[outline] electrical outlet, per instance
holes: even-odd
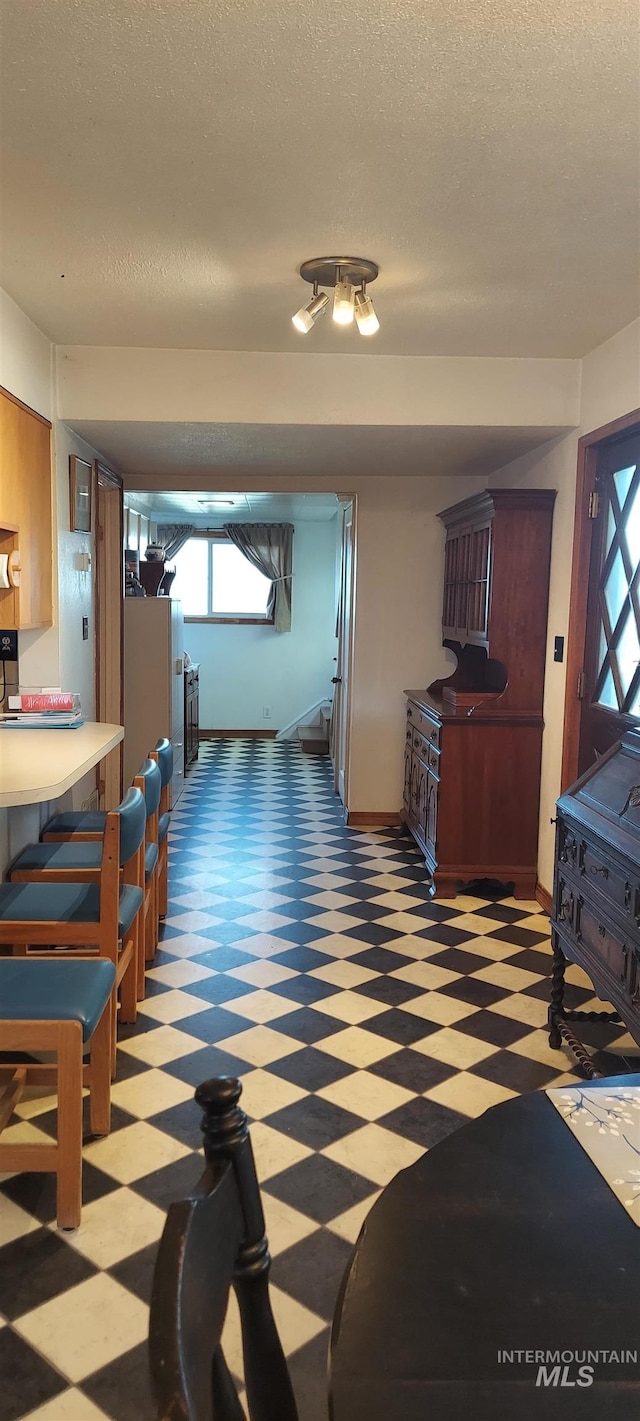
[[[18,635],[17,630],[0,630],[0,660],[17,661],[18,657]]]
[[[263,706],[263,719],[271,719],[271,706]]]

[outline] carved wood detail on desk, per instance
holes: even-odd
[[[554,962],[549,1016],[550,1044],[559,1047],[561,1038],[565,1040],[588,1077],[600,1075],[573,1027],[581,1021],[623,1021],[634,1039],[640,1044],[640,796],[637,792],[640,775],[640,732],[630,732],[575,783],[558,801],[552,940]],[[564,1004],[564,981],[566,960],[577,962],[588,974],[600,999],[611,1003],[615,1011],[587,1012],[567,1009]]]

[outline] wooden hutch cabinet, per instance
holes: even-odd
[[[539,793],[549,571],[554,491],[529,489],[490,489],[440,513],[446,531],[442,642],[457,655],[457,667],[448,679],[432,683],[428,690],[406,691],[408,702],[402,818],[423,851],[437,896],[455,896],[458,883],[485,878],[513,884],[515,896],[533,898],[536,887]]]

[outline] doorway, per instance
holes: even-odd
[[[96,509],[95,540],[95,691],[96,717],[98,721],[122,725],[123,718],[123,483],[118,476],[96,460],[95,467]],[[108,809],[118,804],[122,796],[122,746],[117,746],[98,767],[96,784],[99,808]]]
[[[630,729],[640,724],[640,418],[638,412],[580,441],[568,658],[562,781],[563,788],[573,782]]]

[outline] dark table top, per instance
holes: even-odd
[[[332,1421],[557,1421],[640,1421],[640,1229],[634,1224],[544,1093],[534,1093],[503,1103],[454,1133],[391,1182],[370,1213],[356,1246],[336,1313],[332,1343]],[[581,1352],[598,1351],[590,1385],[577,1386],[579,1361],[559,1370],[555,1384],[536,1385],[539,1359],[498,1362],[498,1352]],[[602,1353],[636,1352],[636,1361],[620,1366]],[[613,1085],[611,1080],[589,1082],[589,1088]],[[624,1084],[640,1084],[640,1076],[624,1076]]]

